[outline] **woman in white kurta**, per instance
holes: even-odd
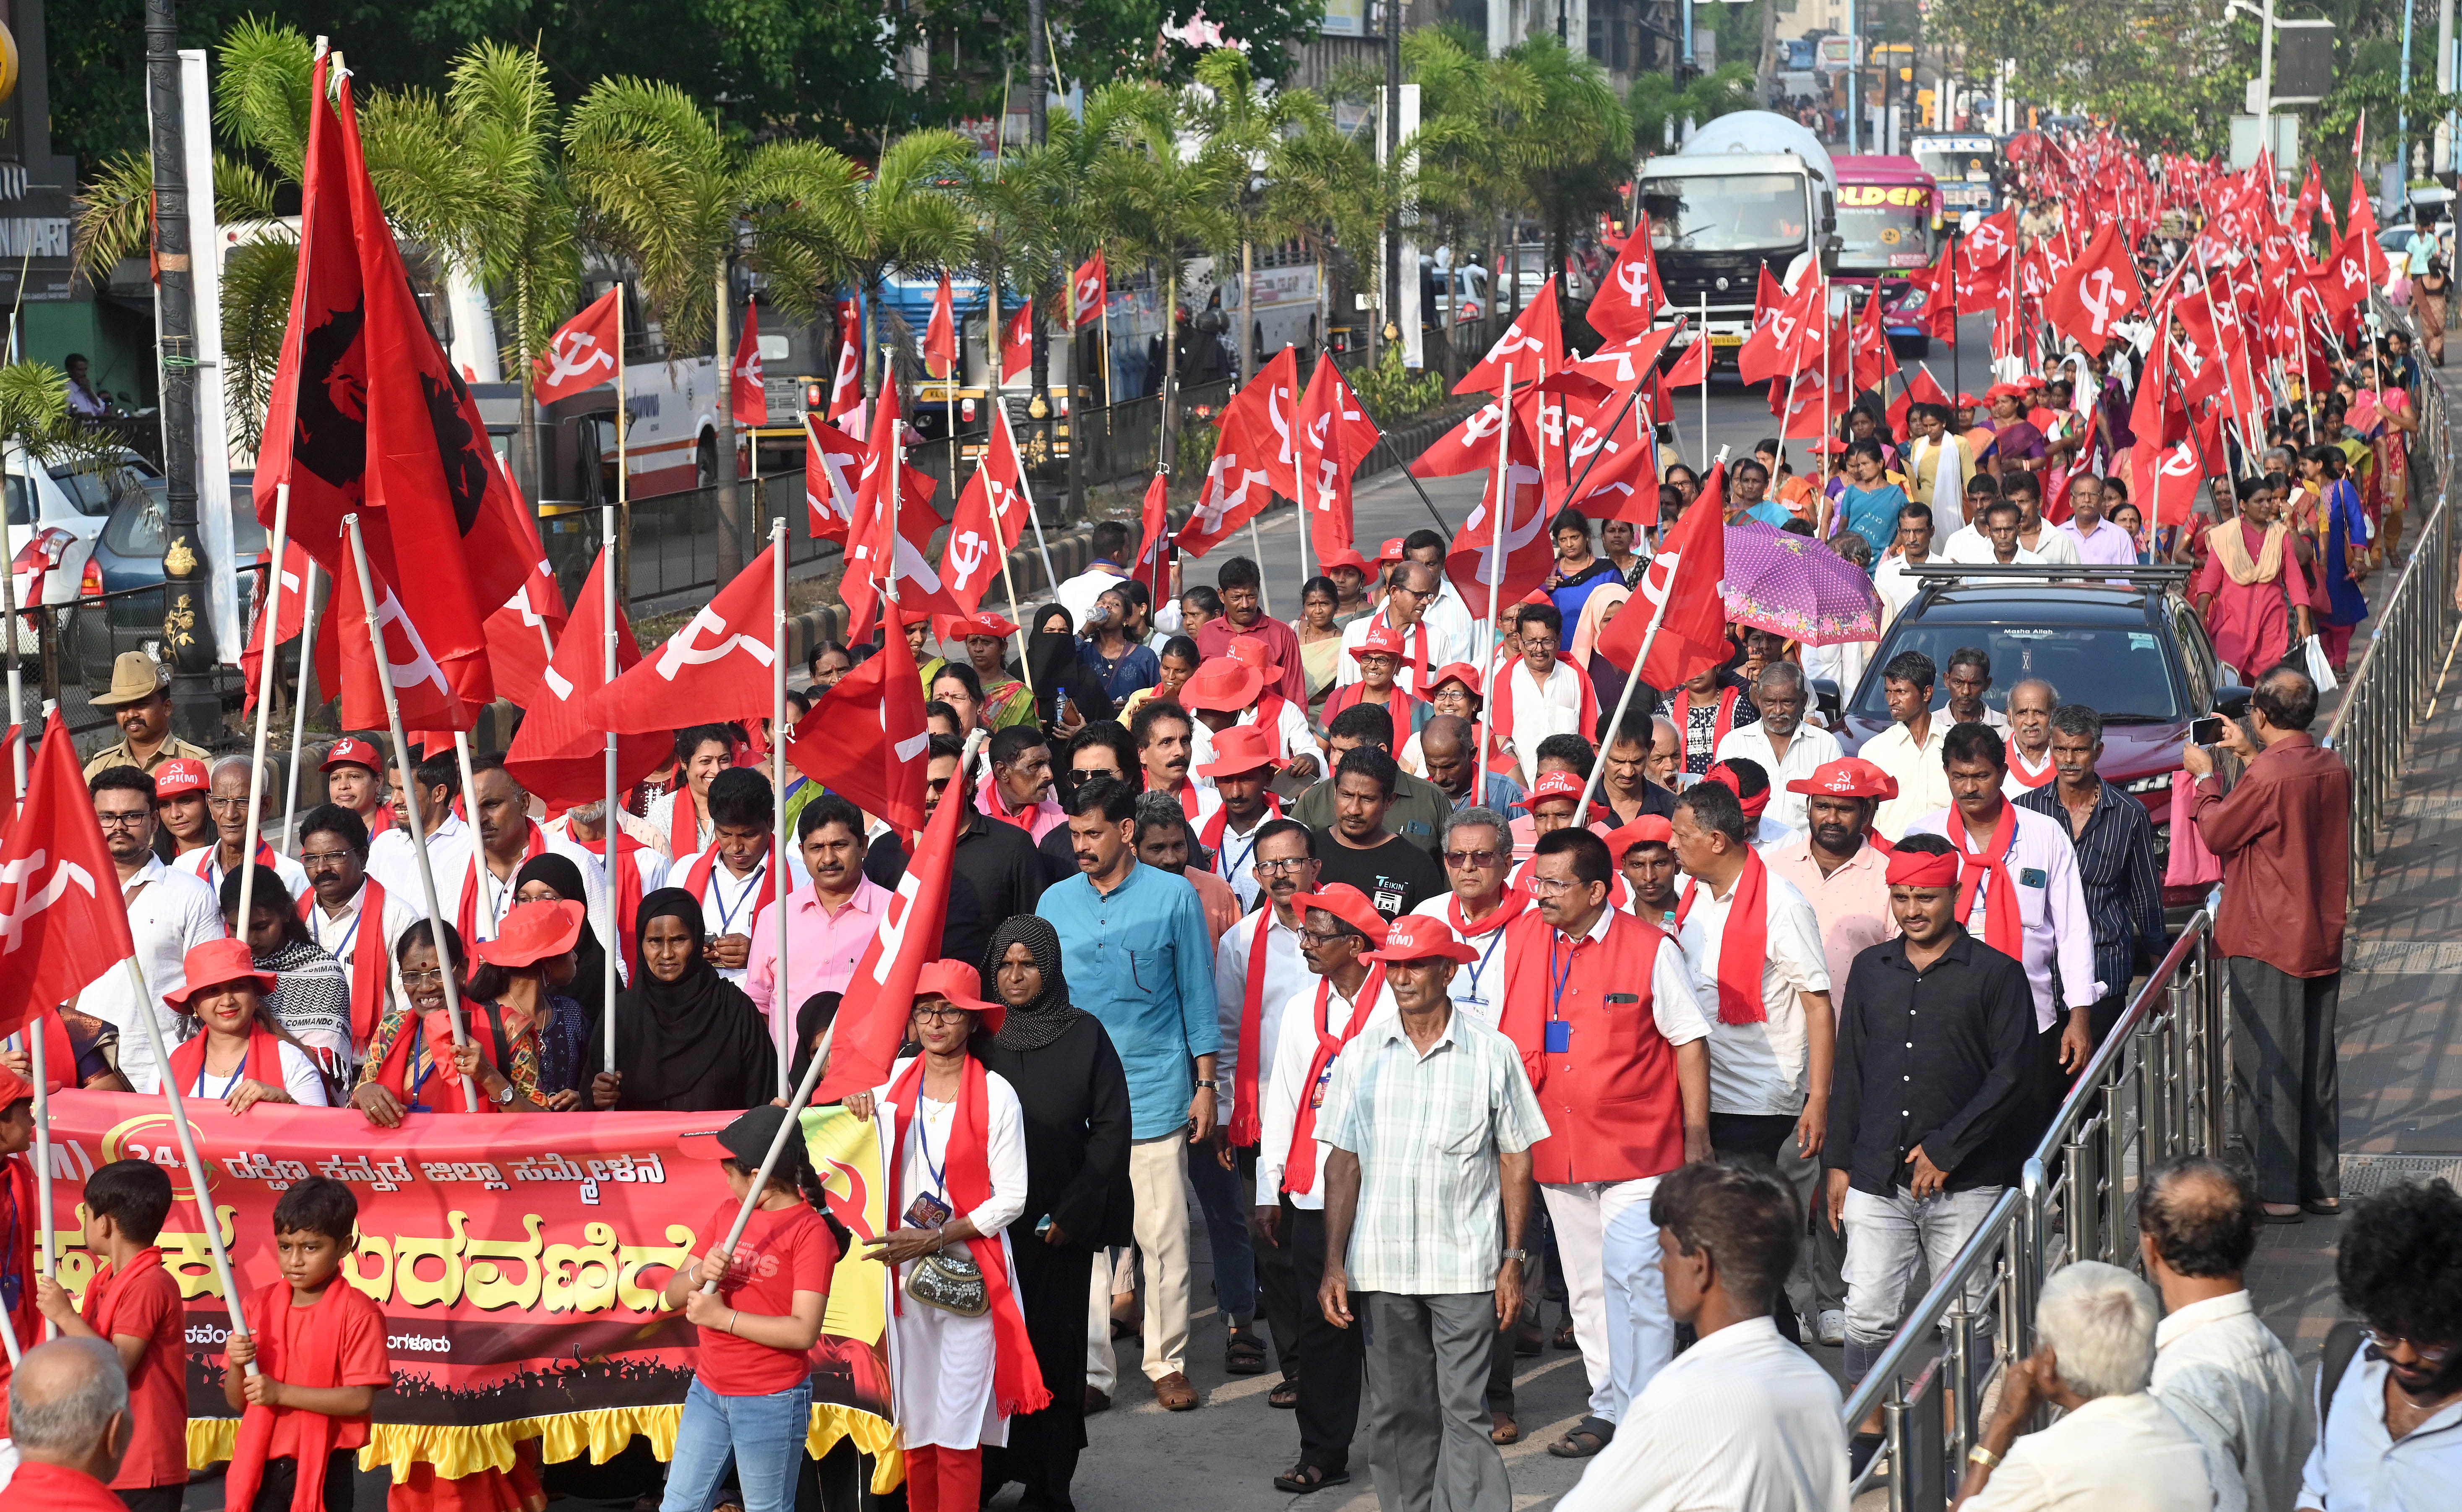
[[[895,1415],[906,1455],[909,1502],[915,1512],[974,1512],[980,1498],[982,1445],[1005,1445],[1008,1416],[1047,1402],[1010,1280],[1005,1228],[1022,1215],[1028,1184],[1022,1114],[1014,1091],[970,1051],[973,1037],[996,1032],[1005,1009],[981,998],[978,973],[959,961],[931,962],[918,974],[909,1033],[924,1053],[898,1062],[888,1083],[849,1106],[874,1118],[890,1184],[889,1209],[896,1226],[874,1245],[871,1257],[888,1262],[889,1344]],[[945,1249],[970,1254],[983,1273],[991,1307],[982,1316],[964,1317],[907,1297],[903,1291],[917,1263]]]

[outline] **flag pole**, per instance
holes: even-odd
[[[286,792],[282,850],[296,856],[295,828],[300,776],[300,756],[304,744],[306,709],[305,693],[309,684],[316,610],[314,592],[318,568],[312,559],[308,564],[299,594],[303,613],[299,657],[299,674],[295,684],[292,742],[292,758]]]
[[[136,1017],[142,1024],[184,1165],[234,1335],[248,1333],[235,1280],[190,1123],[186,1118],[177,1078],[169,1066],[162,1032],[140,961],[132,954],[124,962],[135,989]],[[258,1375],[259,1366],[251,1360],[245,1369],[249,1376]],[[450,993],[452,978],[449,969],[444,977]],[[9,1339],[13,1359],[15,1342],[11,1331]],[[353,544],[358,541],[354,516]],[[388,678],[385,683],[390,701],[392,688]]]
[[[248,797],[246,839],[258,840],[263,814],[263,774],[268,749],[270,702],[278,664],[277,644],[282,571],[286,552],[290,485],[287,479],[277,486],[270,562],[265,597],[258,619],[263,633],[258,674],[249,791]],[[256,867],[253,847],[247,847],[241,862],[237,920],[241,938],[245,939],[250,923]],[[294,747],[292,763],[295,773],[298,754]]]
[[[786,802],[788,712],[787,625],[788,526],[783,516],[771,524],[774,653],[772,658],[773,702],[770,752],[773,812],[770,860],[776,881],[772,889],[776,934],[771,1022],[778,1050],[777,1084],[780,1095],[788,1093],[792,1026],[798,1014],[788,993],[788,907],[793,888]]]
[[[612,729],[606,732],[604,753],[604,810],[601,828],[606,860],[604,875],[608,930],[602,978],[605,1069],[617,1072],[616,1032],[620,919],[616,908],[619,868],[623,865],[618,816],[620,804],[617,734]],[[612,545],[616,515],[614,505],[602,505],[602,532],[609,540],[602,571],[603,686],[612,684],[617,678],[618,646],[615,560]]]
[[[7,627],[5,677],[9,706],[7,724],[17,728],[16,739],[12,742],[11,760],[12,792],[21,802],[29,782],[22,703],[21,656],[17,645],[20,627],[14,596],[13,571],[0,570],[0,623]]]
[[[468,1044],[459,987],[442,933],[447,922],[442,917],[422,816],[415,766],[409,758],[407,739],[396,689],[389,672],[380,670],[377,680],[381,690],[396,761],[405,778],[402,793],[426,917],[430,922],[454,1046]],[[375,659],[379,670],[391,667],[358,516],[355,511],[344,516]],[[167,1062],[161,1049],[159,1027],[152,1025],[150,1013],[138,1016],[147,1020],[159,1065],[163,1066],[168,1086]],[[465,1109],[476,1110],[480,1104],[471,1077],[461,1077]],[[190,1138],[174,1098],[173,1120],[185,1145]],[[141,972],[138,972],[140,1003],[145,1002]],[[201,1192],[202,1177],[194,1177]],[[475,806],[472,820],[475,840]],[[134,959],[128,964],[137,972]]]
[[[25,1028],[32,1074],[35,1168],[38,1214],[38,1264],[42,1275],[56,1278],[56,1233],[53,1203],[53,1183],[47,1057],[47,1035],[38,1017],[30,1019]],[[46,700],[43,713],[46,728],[57,707],[56,701]],[[55,1328],[47,1317],[42,1334],[47,1341],[58,1335]],[[0,1315],[0,1328],[8,1328],[13,1345],[13,1326]],[[22,731],[12,744],[22,752],[24,745]],[[142,1009],[145,1001],[140,993],[139,1004]]]
[[[897,529],[903,469],[903,432],[905,424],[902,413],[891,429],[892,451],[889,461],[888,482],[890,494],[889,529],[883,549],[888,560],[884,594],[893,603],[898,598],[896,558],[898,542]],[[882,390],[888,394],[895,381],[895,349],[885,343],[881,348],[883,364]],[[892,650],[884,643],[883,651]]]
[[[1262,568],[1263,554],[1256,514],[1252,514],[1248,522],[1252,549]],[[1265,585],[1267,577],[1261,570],[1259,590],[1261,607],[1266,615],[1271,616],[1270,596]],[[1305,570],[1305,538],[1307,522],[1304,517],[1300,521],[1302,538],[1303,571]],[[1162,564],[1157,562],[1158,576],[1163,570]]]
[[[826,1069],[837,1026],[849,1016],[842,1012],[832,1016],[804,1075],[785,1098],[785,1114],[741,1203],[721,1250],[731,1253],[740,1242],[751,1216],[789,1138],[800,1136],[800,1117]],[[968,735],[955,782],[961,782],[981,747],[988,739],[988,733],[979,728]],[[714,1278],[704,1281],[700,1289],[705,1293],[715,1292],[720,1283]]]
[[[611,551],[608,579],[614,585],[620,566],[626,590],[629,595],[629,561],[624,560],[626,553],[616,551],[618,529],[629,531],[629,510],[628,408],[626,400],[626,365],[623,303],[619,285],[615,308],[616,323],[616,433],[618,463],[615,507],[603,516],[604,546]],[[614,814],[608,815],[609,834],[613,837]],[[614,616],[608,616],[612,648]],[[610,732],[611,753],[615,737]]]
[[[1486,641],[1487,716],[1479,722],[1479,766],[1474,780],[1482,794],[1495,735],[1493,712],[1499,672],[1494,653],[1497,645],[1496,624],[1500,610],[1499,598],[1503,569],[1505,516],[1509,504],[1509,447],[1512,429],[1513,366],[1509,361],[1503,365],[1502,414],[1497,472],[1497,488],[1485,633]]]
[[[1702,455],[1706,461],[1711,452],[1710,432],[1710,374],[1715,352],[1706,345],[1711,339],[1706,288],[1700,297],[1700,332],[1697,339],[1706,344],[1700,393],[1702,436]]]
[[[1667,579],[1662,585],[1638,654],[1602,733],[1601,749],[1612,744],[1628,711],[1635,687],[1643,681],[1642,669],[1647,663],[1672,596],[1674,571],[1671,567]],[[1598,789],[1606,762],[1594,761],[1574,812],[1578,816],[1586,816]],[[1644,594],[1648,593],[1650,571],[1646,568],[1642,581]]]

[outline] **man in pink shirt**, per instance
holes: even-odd
[[[2082,564],[2132,566],[2137,564],[2137,546],[2127,531],[2110,523],[2105,515],[2105,486],[2102,479],[2088,474],[2071,481],[2067,497],[2073,517],[2056,528],[2072,540]]]
[[[1289,625],[1263,613],[1262,577],[1258,564],[1245,556],[1236,556],[1225,561],[1218,573],[1218,588],[1223,603],[1224,616],[1202,626],[1196,636],[1201,655],[1208,658],[1227,655],[1233,637],[1249,636],[1261,641],[1279,671],[1279,680],[1271,685],[1272,690],[1305,707],[1307,696],[1299,640]]]
[[[824,793],[806,805],[797,817],[798,845],[812,884],[788,896],[788,981],[782,1010],[790,1017],[815,993],[843,992],[885,916],[892,894],[864,876],[865,827],[861,812],[837,793]],[[762,909],[752,932],[745,989],[766,1016],[779,1013],[775,903]]]

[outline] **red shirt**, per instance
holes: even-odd
[[[2224,867],[2224,898],[2214,924],[2215,943],[2225,956],[2256,958],[2295,978],[2316,978],[2342,970],[2348,880],[2348,835],[2353,805],[2351,773],[2340,757],[2304,733],[2279,737],[2248,764],[2239,782],[2225,795],[2213,776],[2197,781],[2192,813],[2199,834]]]
[[[126,1512],[123,1503],[98,1481],[80,1471],[29,1459],[21,1462],[4,1492],[0,1490],[0,1512]]]
[[[116,1490],[140,1490],[185,1483],[188,1473],[185,1434],[187,1415],[184,1342],[184,1311],[176,1280],[162,1265],[160,1249],[150,1247],[134,1259],[127,1273],[117,1272],[108,1263],[97,1271],[87,1286],[80,1316],[109,1342],[122,1335],[146,1340],[146,1349],[128,1383],[134,1435],[112,1487]]]
[[[374,1302],[337,1275],[312,1307],[294,1307],[291,1284],[281,1280],[257,1291],[247,1303],[243,1313],[257,1343],[259,1370],[280,1381],[323,1387],[391,1386],[392,1380],[384,1317]],[[278,1411],[266,1458],[298,1457],[297,1412]],[[336,1418],[334,1449],[358,1449],[368,1444],[371,1414]]]
[[[796,1290],[827,1295],[840,1251],[832,1234],[816,1212],[800,1201],[788,1208],[754,1211],[736,1248],[736,1257],[718,1291],[719,1301],[744,1313],[770,1316],[790,1316]],[[715,1393],[733,1396],[771,1395],[807,1381],[811,1366],[807,1352],[776,1350],[724,1331],[723,1327],[699,1330],[698,1378]],[[732,1226],[740,1203],[730,1198],[716,1208],[706,1228],[708,1249],[718,1246]]]
[[[1615,1182],[1656,1177],[1684,1164],[1683,1113],[1674,1048],[1660,1031],[1654,1012],[1653,967],[1665,938],[1657,928],[1631,915],[1610,909],[1604,938],[1577,940],[1568,952],[1556,940],[1554,928],[1533,907],[1507,925],[1501,1027],[1536,1072],[1532,1081],[1551,1134],[1532,1147],[1534,1179],[1542,1183]],[[1566,1022],[1566,1051],[1546,1050],[1545,1024],[1552,1019]],[[1561,993],[1550,978],[1563,976]]]

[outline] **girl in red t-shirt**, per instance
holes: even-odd
[[[810,1350],[818,1339],[841,1241],[822,1216],[825,1197],[800,1137],[791,1131],[741,1238],[730,1251],[724,1240],[787,1114],[783,1109],[764,1106],[745,1112],[716,1136],[730,1197],[716,1207],[705,1228],[710,1248],[697,1263],[675,1273],[664,1291],[667,1307],[680,1307],[699,1335],[696,1377],[686,1396],[661,1512],[706,1512],[732,1458],[745,1512],[791,1512],[811,1411]]]

